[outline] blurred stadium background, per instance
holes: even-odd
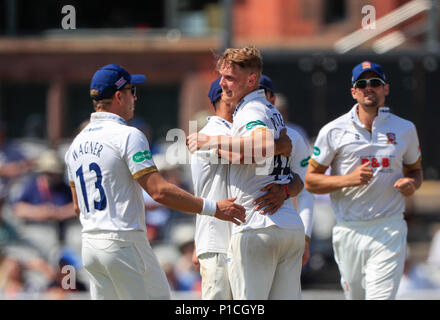
[[[227,47],[254,45],[262,51],[265,74],[272,78],[276,91],[284,95],[289,107],[288,121],[298,124],[306,131],[311,143],[323,125],[348,110],[353,104],[349,89],[352,67],[362,61],[370,59],[383,66],[391,87],[388,103],[394,113],[414,122],[417,127],[422,150],[425,181],[414,197],[408,200],[406,214],[409,230],[408,241],[409,257],[400,299],[440,299],[440,293],[440,188],[440,156],[438,120],[440,113],[437,91],[440,84],[439,0],[193,0],[131,1],[108,5],[95,1],[52,1],[0,0],[0,128],[6,140],[16,145],[26,159],[36,160],[45,149],[55,149],[61,158],[78,129],[89,117],[92,107],[88,94],[89,82],[94,72],[103,65],[114,63],[124,66],[129,72],[146,74],[147,83],[137,88],[138,98],[134,125],[144,130],[152,144],[156,162],[171,180],[191,191],[188,165],[169,165],[162,160],[168,143],[164,138],[170,128],[180,128],[188,132],[188,123],[211,113],[207,92],[210,84],[217,76],[214,70],[214,55]],[[74,217],[53,225],[51,221],[40,221],[50,232],[35,232],[47,246],[29,254],[37,239],[19,243],[12,241],[9,228],[13,228],[20,238],[26,238],[30,223],[15,213],[14,205],[34,173],[32,165],[29,171],[24,170],[13,176],[2,175],[4,192],[0,229],[0,299],[88,299],[87,280],[80,266],[80,229]],[[179,299],[198,299],[200,295],[200,279],[187,259],[192,247],[194,217],[170,211],[155,204],[146,196],[146,211],[149,237],[173,286],[173,297]],[[302,275],[305,299],[342,299],[337,268],[333,258],[330,234],[334,221],[327,197],[316,197],[315,218],[311,248],[312,256]],[[65,292],[54,284],[63,264],[77,264],[77,276],[84,286],[83,291]],[[64,30],[61,23],[66,14],[61,11],[66,4],[74,7],[76,29]],[[0,148],[0,166],[11,161],[4,143]],[[375,11],[375,29],[364,29],[361,24],[367,18],[371,28],[372,7]],[[41,257],[47,264],[42,266],[29,257]],[[54,242],[47,240],[55,228]]]

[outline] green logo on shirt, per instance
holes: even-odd
[[[321,152],[319,148],[315,146],[314,146],[313,150],[314,149],[313,155],[314,154],[316,156],[320,155]]]
[[[148,159],[149,161],[152,157],[151,151],[147,150],[143,151],[145,152],[140,152],[136,153],[133,157],[133,161],[136,162],[142,162]]]
[[[253,121],[249,122],[246,126],[246,129],[249,130],[258,125],[262,125],[265,126],[267,125],[263,122],[259,120],[255,120],[257,121]]]
[[[308,164],[308,162],[311,157],[310,156],[302,160],[300,164],[302,168],[303,167],[306,167]]]

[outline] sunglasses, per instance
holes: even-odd
[[[353,88],[365,89],[368,85],[368,83],[371,87],[376,88],[382,85],[384,85],[386,84],[382,79],[378,78],[371,78],[369,79],[362,79],[358,80],[353,84]]]
[[[136,96],[136,86],[131,86],[133,87],[130,87],[118,89],[118,91],[127,90],[131,90],[132,95],[135,96]]]

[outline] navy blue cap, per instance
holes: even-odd
[[[263,74],[261,74],[260,79],[260,88],[264,89],[273,93],[274,93],[274,89],[272,81],[269,77]]]
[[[124,69],[120,66],[115,64],[110,64],[103,67],[96,71],[91,81],[90,90],[96,90],[99,92],[97,94],[92,96],[92,100],[101,100],[106,98],[110,98],[117,90],[123,87],[126,83],[133,84],[140,84],[146,82],[146,76],[139,74],[131,75]]]
[[[382,80],[386,81],[386,78],[383,70],[381,66],[378,64],[368,61],[364,61],[359,64],[353,68],[352,73],[352,83],[353,83],[358,80],[361,75],[365,72],[367,71],[371,71],[377,74]]]
[[[208,95],[209,98],[213,106],[214,106],[215,102],[216,102],[220,99],[222,91],[222,87],[220,85],[221,76],[219,78],[212,82]]]

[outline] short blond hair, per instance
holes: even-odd
[[[107,110],[110,108],[112,101],[112,99],[111,98],[107,99],[95,100],[93,99],[99,96],[99,91],[95,89],[91,89],[93,90],[90,90],[90,96],[93,100],[93,104],[95,111],[102,110]]]
[[[216,68],[218,72],[224,64],[229,65],[236,65],[244,69],[249,69],[256,72],[259,78],[263,67],[263,63],[262,56],[260,52],[256,47],[250,46],[251,47],[237,48],[229,48],[224,51],[217,59]]]
[[[112,100],[110,99],[104,99],[97,101],[93,100],[93,104],[95,111],[102,110],[109,110],[112,103]]]

